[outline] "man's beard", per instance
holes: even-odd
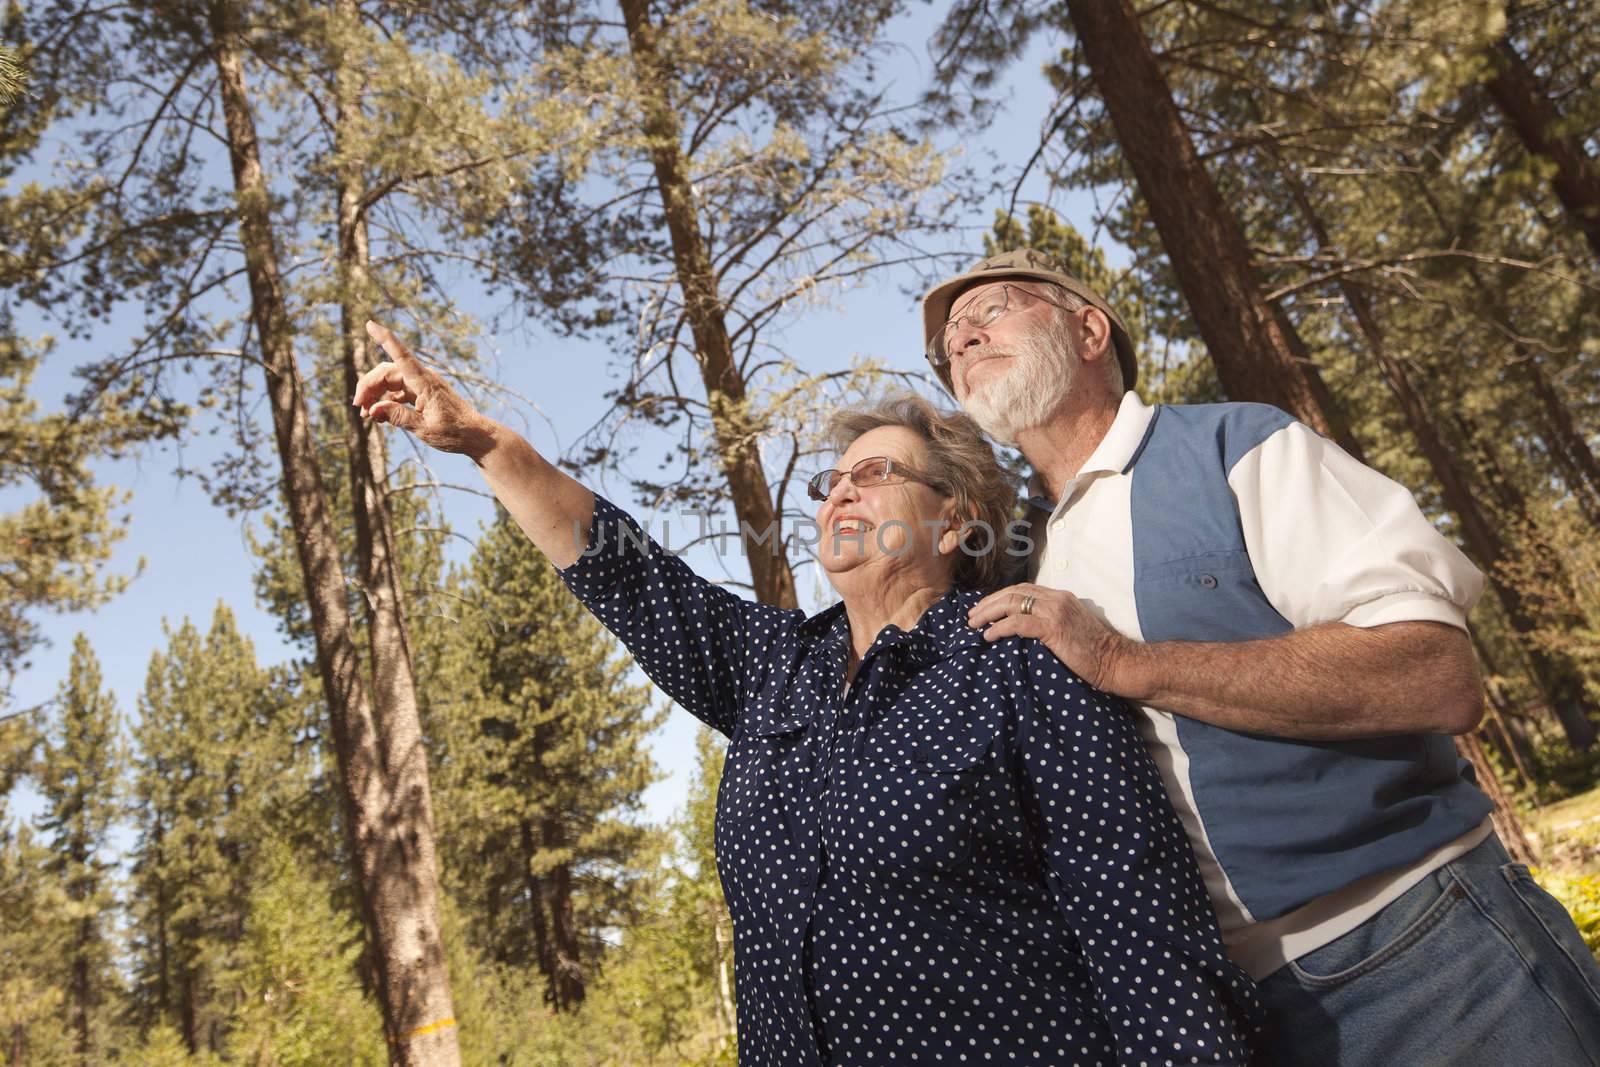
[[[1044,424],[1071,390],[1079,363],[1070,352],[1070,336],[1064,320],[1058,318],[1047,327],[1012,345],[970,349],[959,358],[965,360],[975,356],[1003,359],[1010,365],[969,391],[962,401],[963,408],[986,433],[1003,445],[1014,446],[1021,433]]]

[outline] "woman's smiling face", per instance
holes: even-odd
[[[925,570],[932,574],[953,570],[953,560],[940,549],[941,535],[952,516],[949,498],[932,486],[896,471],[886,482],[860,488],[850,476],[841,477],[817,510],[817,523],[821,530],[819,550],[823,568],[841,595],[846,595],[862,581],[879,581],[914,570]],[[840,459],[836,468],[846,472],[866,458],[883,457],[919,473],[927,469],[927,447],[917,432],[901,426],[882,426],[861,434]]]

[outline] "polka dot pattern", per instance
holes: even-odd
[[[718,804],[716,838],[719,872],[734,921],[740,1064],[748,1067],[818,1064],[1248,1064],[1262,1014],[1253,984],[1226,959],[1197,867],[1126,706],[1088,687],[1036,642],[1008,638],[990,645],[964,621],[978,593],[953,589],[908,632],[891,625],[878,634],[847,691],[843,682],[849,632],[842,606],[811,616],[752,603],[695,576],[682,561],[645,540],[621,511],[598,499],[587,555],[562,574],[569,586],[630,649],[646,672],[673,700],[731,738]]]

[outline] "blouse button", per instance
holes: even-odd
[[[1213,575],[1207,574],[1202,574],[1199,579],[1201,585],[1208,589],[1213,589],[1217,587],[1217,580]]]

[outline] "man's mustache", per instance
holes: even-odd
[[[1009,345],[990,345],[986,346],[977,346],[962,351],[961,377],[964,384],[972,368],[990,359],[1014,359],[1022,357],[1025,353],[1021,348]]]

